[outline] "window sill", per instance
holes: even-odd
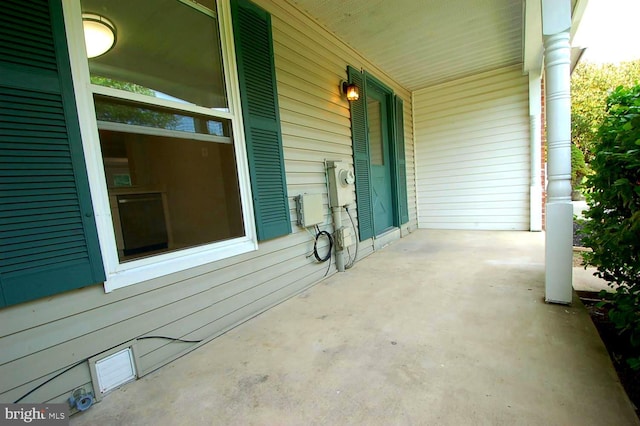
[[[114,290],[171,274],[245,253],[257,250],[258,246],[256,242],[246,237],[200,247],[196,247],[137,260],[120,264],[113,270],[108,272],[107,279],[104,284],[105,293],[109,293]]]

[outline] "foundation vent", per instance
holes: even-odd
[[[136,376],[133,355],[130,347],[121,350],[95,362],[95,369],[100,392],[105,393],[116,388],[121,385],[130,381],[135,380]]]

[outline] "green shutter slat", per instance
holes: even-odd
[[[46,39],[47,45],[53,45],[53,40],[50,33],[44,28],[40,28],[34,19],[38,19],[37,17],[29,19],[28,17],[19,23],[11,23],[14,21],[9,21],[6,25],[0,32],[6,35],[8,40],[24,45],[30,45],[39,50],[43,50],[44,55],[55,58],[55,55],[51,51],[41,48],[42,45],[41,40]],[[15,34],[20,30],[21,37],[16,37]]]
[[[34,176],[39,176],[46,177],[51,176],[52,178],[56,176],[62,176],[73,175],[72,170],[60,168],[56,169],[47,169],[31,170],[9,169],[4,168],[0,164],[0,169],[4,178],[5,176],[9,177]]]
[[[232,4],[233,23],[245,135],[251,182],[258,240],[265,240],[289,234],[291,229],[282,146],[282,139],[279,116],[270,16],[267,12],[247,0],[234,0]]]
[[[60,143],[57,145],[47,144],[42,141],[33,140],[29,143],[36,149],[30,150],[23,150],[25,143],[18,143],[10,142],[4,143],[0,142],[0,150],[7,151],[7,152],[11,151],[11,155],[19,155],[23,154],[29,156],[41,156],[45,153],[56,157],[59,156],[64,155],[68,156],[66,146]],[[41,142],[41,147],[36,146]],[[39,151],[38,148],[42,148]]]
[[[80,216],[80,207],[76,205],[70,205],[74,200],[69,197],[69,200],[61,201],[52,205],[47,205],[44,208],[45,203],[37,204],[39,203],[19,204],[9,204],[8,208],[17,206],[25,209],[19,213],[9,210],[4,210],[0,211],[0,217],[4,221],[6,226],[11,226],[19,224],[30,224],[30,226],[39,226],[39,222],[48,221],[50,216],[56,216],[59,220],[66,219],[74,220],[78,223],[78,216]]]
[[[69,187],[61,187],[45,188],[36,190],[30,189],[14,191],[8,191],[2,190],[0,212],[6,212],[16,217],[22,216],[24,212],[18,210],[25,210],[39,204],[47,206],[43,208],[50,208],[60,202],[64,206],[78,205],[77,198],[77,192],[75,186]],[[15,207],[10,207],[13,203]]]
[[[19,184],[33,185],[37,184],[41,185],[49,183],[53,183],[57,182],[59,184],[62,182],[73,182],[73,174],[66,174],[68,175],[50,176],[51,175],[43,176],[34,175],[22,176],[2,176],[2,184],[0,184],[0,188],[4,188],[4,185],[8,185],[8,188],[11,189],[13,185],[21,185]],[[0,209],[2,209],[1,205]]]
[[[76,228],[74,229],[65,229],[61,231],[50,231],[47,233],[48,239],[43,241],[42,237],[36,234],[24,235],[14,238],[13,244],[14,244],[15,251],[10,253],[7,259],[16,258],[20,256],[19,249],[29,249],[35,252],[37,247],[41,247],[54,244],[62,244],[73,240],[78,245],[83,244],[84,236],[82,228]],[[4,242],[4,237],[0,241],[0,242]]]
[[[56,223],[47,225],[46,223],[40,224],[40,226],[29,229],[25,229],[19,230],[20,229],[11,230],[7,227],[0,227],[2,237],[0,241],[10,238],[15,238],[17,242],[27,241],[33,238],[40,238],[41,233],[45,230],[54,233],[73,231],[78,228],[72,221],[66,224]]]
[[[70,161],[69,154],[62,152],[41,151],[27,150],[18,150],[18,152],[11,152],[1,156],[0,159],[0,168],[8,170],[14,169],[15,170],[36,165],[50,165],[54,168],[61,168],[60,164],[64,164],[68,165]],[[16,162],[12,164],[8,162],[12,160]],[[2,132],[1,127],[0,132]]]
[[[395,126],[395,137],[396,177],[399,217],[399,223],[403,224],[409,221],[407,193],[406,164],[405,157],[404,134],[403,101],[396,94],[395,99]]]
[[[6,156],[3,156],[3,159],[14,157],[21,158],[32,157],[34,160],[43,156],[49,157],[48,160],[50,162],[69,162],[69,157],[67,153],[63,151],[44,150],[24,149],[16,149],[8,152]],[[2,129],[0,126],[0,130]]]
[[[38,270],[44,282],[49,282],[46,288],[42,288],[42,293],[50,292],[50,283],[44,274],[46,274],[48,269],[47,267],[58,267],[62,264],[70,262],[76,264],[83,261],[86,263],[86,256],[84,252],[80,247],[76,249],[62,249],[61,247],[57,247],[57,252],[54,256],[38,258],[30,257],[30,267],[27,273],[32,274]],[[22,263],[18,263],[13,269],[11,265],[6,267],[6,273],[10,274],[12,273],[21,274],[25,271],[20,267]],[[12,289],[8,289],[8,291],[17,290],[17,288]],[[33,300],[30,296],[27,300]]]
[[[3,220],[5,223],[0,227],[0,231],[10,233],[25,232],[25,224],[29,225],[28,229],[32,230],[39,229],[44,232],[57,226],[70,225],[77,226],[77,219],[68,213],[72,211],[68,209],[65,210],[59,209],[57,213],[55,209],[51,209],[44,212],[40,215],[40,219],[38,220],[32,216],[15,217],[11,217],[11,220]]]
[[[15,104],[10,106],[11,110],[4,109],[4,114],[0,115],[0,124],[5,128],[12,128],[11,125],[15,125],[17,123],[27,123],[35,129],[41,128],[46,130],[52,127],[57,129],[59,131],[64,131],[65,122],[64,120],[64,116],[49,113],[41,110],[39,111],[34,108],[25,109],[24,111],[20,111],[16,108],[19,107]]]
[[[63,252],[84,253],[84,236],[82,231],[79,235],[64,235],[60,237],[50,237],[49,233],[46,240],[40,238],[35,242],[25,243],[27,242],[17,243],[12,240],[12,251],[3,257],[3,265],[2,270],[4,271],[15,265],[17,269],[21,269],[26,261],[30,263],[42,259],[55,259]],[[51,249],[55,246],[55,250]]]
[[[4,202],[10,203],[12,199],[17,197],[24,200],[24,197],[45,195],[46,196],[54,196],[60,194],[72,194],[76,192],[76,187],[75,183],[62,186],[55,182],[51,182],[51,184],[34,186],[29,187],[26,185],[21,185],[11,189],[8,184],[6,191],[4,188],[0,190],[0,196]],[[27,203],[28,201],[22,201]]]
[[[371,195],[370,175],[368,171],[369,167],[369,160],[357,159],[354,163],[354,168],[357,170],[355,174],[357,187],[356,188],[358,213],[358,224],[360,239],[362,241],[372,237],[374,232],[373,227],[373,222],[371,204]]]
[[[18,89],[11,87],[0,87],[0,94],[8,96],[12,96],[12,109],[17,110],[24,109],[28,111],[41,110],[40,108],[56,113],[60,113],[60,99],[56,94],[33,91],[26,89]],[[0,100],[0,106],[7,106],[9,103]]]
[[[369,151],[367,137],[367,127],[364,76],[360,71],[350,66],[347,68],[349,82],[356,85],[360,92],[360,96],[359,100],[350,102],[352,141],[354,156],[354,165],[356,181],[356,195],[358,218],[358,226],[360,241],[373,237],[374,233],[370,175],[370,166]]]
[[[2,12],[0,16],[0,61],[35,68],[53,70],[57,70],[56,52],[54,48],[54,38],[49,15],[49,4],[45,0],[25,2],[21,0],[4,0],[2,4]]]
[[[72,170],[72,166],[68,162],[53,160],[37,162],[33,161],[25,161],[21,159],[19,163],[11,164],[12,165],[0,163],[0,171],[6,171],[8,175],[17,175],[20,173],[25,173],[30,171],[37,167],[41,170],[43,169],[48,170]]]
[[[56,130],[51,128],[49,132],[44,131],[36,133],[26,129],[29,123],[24,123],[26,124],[21,130],[18,125],[13,128],[10,126],[0,126],[0,130],[4,136],[8,138],[8,144],[19,144],[23,145],[17,150],[12,149],[6,152],[2,152],[2,156],[0,161],[9,158],[20,156],[19,150],[26,155],[31,156],[40,152],[44,158],[51,156],[56,157],[65,156],[69,159],[69,150],[64,148],[64,144],[62,143],[65,139],[56,134]],[[16,134],[21,133],[27,135],[31,141],[27,141]],[[29,158],[27,162],[43,162],[35,158]],[[47,133],[50,137],[44,137]]]
[[[18,116],[37,112],[41,113],[44,117],[59,118],[63,116],[59,113],[60,105],[53,96],[43,96],[44,94],[39,94],[36,99],[32,98],[24,98],[24,93],[19,94],[14,90],[2,90],[3,94],[13,96],[14,103],[11,106],[11,110],[6,112],[12,116]]]
[[[26,149],[39,150],[43,149],[49,151],[67,151],[66,145],[63,143],[63,139],[58,141],[49,139],[45,140],[37,138],[15,138],[10,142],[0,142],[0,151],[5,150]]]
[[[23,302],[104,281],[104,275],[90,196],[76,110],[60,0],[38,0],[28,1],[8,0],[3,3],[3,12],[0,19],[0,307]]]
[[[32,23],[40,23],[44,20],[49,20],[49,9],[43,2],[33,3],[28,11],[25,11],[23,5],[24,1],[15,0],[11,1],[3,1],[3,13],[10,14],[19,19],[23,19]]]

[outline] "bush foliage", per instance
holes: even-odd
[[[574,71],[571,78],[572,128],[572,142],[582,152],[587,163],[591,162],[593,155],[592,149],[598,138],[598,130],[606,116],[606,104],[608,95],[618,86],[631,86],[640,82],[640,60],[616,64],[595,64],[587,62],[580,62]]]
[[[593,157],[590,165],[594,173],[588,176],[585,183],[589,210],[585,213],[586,221],[584,227],[585,236],[583,243],[594,251],[584,255],[587,264],[597,267],[596,275],[608,281],[615,291],[610,297],[609,317],[619,331],[630,339],[631,346],[640,349],[640,84],[630,88],[617,87],[607,99],[606,115],[599,129],[597,141],[593,145]],[[640,368],[640,357],[629,361],[634,368]]]
[[[585,158],[583,153],[576,145],[572,143],[571,146],[571,180],[573,191],[582,189],[582,184],[584,177],[588,175],[590,171],[585,162]]]

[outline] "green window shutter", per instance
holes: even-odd
[[[403,224],[409,221],[407,194],[406,163],[405,159],[404,132],[403,103],[402,99],[396,95],[395,98],[395,137],[396,177],[397,192],[398,202],[397,200],[398,208],[399,224]]]
[[[287,193],[277,95],[275,68],[273,58],[273,43],[271,31],[271,17],[267,12],[246,0],[234,0],[232,4],[234,34],[247,152],[249,163],[258,240],[266,240],[289,234],[291,230],[291,226]]]
[[[0,17],[0,306],[8,306],[104,281],[104,274],[84,161],[60,0],[9,0],[3,2]]]
[[[360,241],[373,237],[374,233],[370,175],[370,162],[368,142],[367,136],[368,132],[367,126],[366,103],[364,75],[358,70],[350,66],[347,68],[348,73],[349,83],[355,84],[358,87],[360,94],[359,100],[350,102],[351,120],[352,140],[354,156],[354,164],[356,179],[356,190],[357,204],[358,226]]]

